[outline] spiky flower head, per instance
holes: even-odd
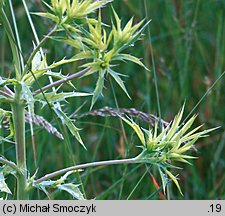
[[[126,94],[130,98],[121,76],[127,76],[115,71],[114,67],[119,62],[130,61],[135,63],[148,70],[140,59],[124,52],[125,49],[131,46],[134,46],[134,43],[141,38],[142,34],[149,22],[144,23],[144,20],[143,20],[135,24],[132,17],[123,28],[121,20],[118,15],[113,9],[115,24],[112,21],[112,30],[108,33],[106,25],[102,23],[101,16],[101,12],[99,9],[99,15],[98,19],[90,19],[87,15],[102,7],[113,0],[101,0],[97,1],[89,0],[51,0],[51,6],[45,3],[53,13],[37,13],[37,14],[51,19],[59,25],[61,30],[65,30],[67,36],[62,38],[58,37],[51,37],[54,39],[65,43],[77,49],[78,53],[74,58],[77,59],[84,59],[88,61],[81,66],[87,69],[86,76],[94,73],[98,73],[98,78],[92,99],[91,108],[92,108],[102,93],[104,87],[105,79],[109,75],[113,78]]]
[[[184,106],[181,110],[171,123],[158,134],[159,128],[157,122],[154,129],[147,130],[142,128],[131,119],[128,117],[120,117],[129,125],[130,125],[138,136],[142,144],[143,151],[136,159],[141,163],[151,164],[157,166],[159,172],[161,177],[163,186],[164,192],[169,178],[175,183],[181,194],[182,194],[177,178],[169,169],[176,169],[180,167],[174,166],[174,162],[189,163],[188,159],[193,159],[197,158],[186,154],[193,146],[199,138],[206,137],[208,133],[216,129],[217,128],[197,132],[202,126],[202,125],[195,128],[191,130],[190,129],[196,119],[196,115],[191,118],[184,124],[181,123],[182,118],[184,110]]]
[[[129,46],[133,46],[133,42],[134,44],[140,37],[143,31],[138,31],[144,22],[144,20],[140,21],[139,23],[135,24],[134,23],[133,17],[128,21],[124,28],[123,29],[121,20],[115,10],[113,8],[113,11],[115,19],[116,24],[113,23],[112,26],[112,33],[114,41],[113,42],[114,49],[117,49],[122,50],[128,47]]]
[[[51,13],[36,13],[36,14],[50,19],[58,24],[58,25],[62,25],[70,22],[77,19],[82,19],[94,12],[98,9],[103,7],[108,3],[112,1],[113,0],[98,0],[100,1],[90,0],[51,0],[51,5],[50,5],[45,2],[43,3],[50,9]]]
[[[119,73],[114,70],[115,65],[120,61],[130,61],[135,63],[148,70],[142,62],[136,57],[129,54],[124,53],[123,51],[130,46],[132,46],[141,36],[144,30],[149,22],[142,26],[144,20],[141,21],[133,26],[133,18],[126,24],[124,28],[121,27],[121,22],[118,17],[118,16],[114,10],[115,19],[117,23],[117,27],[114,26],[108,35],[106,28],[102,23],[100,14],[97,22],[93,23],[88,21],[89,32],[83,30],[83,34],[87,37],[80,37],[79,40],[82,41],[82,47],[80,47],[81,52],[75,58],[84,58],[89,62],[81,66],[88,69],[86,76],[94,73],[98,73],[99,77],[93,96],[91,108],[93,106],[98,98],[101,94],[104,86],[104,80],[107,75],[110,75],[117,83],[127,95],[129,98],[129,95],[127,91],[121,76],[125,76],[123,74]],[[75,43],[74,47],[79,48],[79,44]],[[71,40],[69,43],[71,44]]]

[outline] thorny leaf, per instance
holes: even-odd
[[[65,184],[57,185],[57,188],[62,191],[66,191],[68,193],[73,196],[73,198],[77,199],[78,200],[85,200],[85,199],[82,193],[79,188],[79,185],[77,185],[70,183]]]
[[[119,55],[115,55],[112,60],[116,60],[114,61],[118,60],[122,61],[125,60],[130,61],[141,66],[142,67],[146,70],[149,71],[149,70],[141,61],[141,60],[134,56],[127,54],[117,54]]]
[[[77,128],[69,117],[62,111],[58,109],[54,106],[53,109],[56,114],[59,118],[63,124],[65,124],[71,133],[78,141],[82,146],[86,149],[86,148],[80,136],[79,131],[80,129]]]
[[[82,171],[83,170],[73,170],[75,171],[70,171],[63,175],[60,179],[53,181],[52,180],[44,181],[38,184],[34,184],[34,188],[35,187],[44,191],[47,196],[49,196],[47,189],[58,189],[62,191],[64,191],[68,193],[73,196],[73,198],[77,199],[78,200],[85,200],[84,197],[79,188],[80,185],[75,184],[71,183],[65,183],[66,179],[67,181],[68,176],[74,173]]]
[[[4,192],[10,194],[12,194],[5,181],[4,174],[3,170],[4,170],[1,166],[0,168],[0,192]]]
[[[45,2],[43,2],[51,11],[53,13],[34,13],[34,14],[50,19],[54,22],[60,25],[66,24],[76,20],[82,19],[88,15],[94,12],[98,9],[103,7],[108,3],[112,1],[113,0],[101,0],[97,1],[91,0],[71,0],[73,1],[67,0],[52,0],[50,5]]]
[[[0,125],[2,122],[4,126],[10,130],[10,134],[6,137],[0,137],[0,143],[4,142],[8,142],[14,144],[16,143],[12,141],[11,142],[10,138],[14,137],[14,126],[12,120],[12,113],[8,111],[4,110],[0,108]],[[9,123],[9,128],[7,124],[6,126],[6,123],[8,123]]]
[[[120,117],[121,119],[129,125],[131,126],[138,136],[143,146],[144,145],[145,147],[146,143],[145,139],[144,134],[139,126],[131,119],[129,117],[125,118],[121,116]]]
[[[126,94],[129,99],[131,99],[130,95],[128,94],[130,93],[128,93],[123,81],[120,77],[121,74],[118,73],[109,68],[108,73],[109,71],[109,73],[118,84]]]
[[[39,51],[38,51],[34,57],[32,61],[31,70],[34,71],[39,70],[37,69],[44,68],[45,66],[46,61],[45,63],[44,62],[44,61],[42,61],[41,54]],[[42,66],[42,62],[43,62],[44,64],[43,64],[43,68]]]
[[[105,75],[106,71],[105,70],[101,70],[99,74],[99,77],[97,82],[96,87],[94,91],[92,101],[90,110],[91,109],[92,109],[98,98],[102,93],[102,91],[104,87],[104,83]]]
[[[62,92],[58,93],[54,92],[49,92],[51,93],[45,93],[45,98],[41,93],[35,96],[35,99],[39,100],[43,100],[48,99],[46,100],[50,103],[54,103],[57,102],[66,101],[67,98],[78,97],[84,97],[93,95],[89,93],[75,92]],[[45,102],[44,100],[43,103]]]
[[[35,78],[37,79],[38,79],[44,74],[48,71],[52,70],[53,69],[62,65],[74,62],[80,60],[78,59],[63,59],[59,61],[54,63],[49,66],[46,67],[46,60],[44,59],[39,67],[34,71],[30,72],[23,77],[23,81],[26,85],[31,86],[35,81]],[[34,75],[35,77],[34,79]]]
[[[159,165],[158,167],[158,171],[159,171],[162,182],[164,194],[165,194],[166,190],[166,187],[168,183],[168,179],[166,174],[164,173],[160,167]]]
[[[178,189],[181,194],[182,196],[183,194],[180,187],[176,177],[169,171],[166,169],[164,169],[164,171],[175,184],[176,185]]]

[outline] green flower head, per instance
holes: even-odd
[[[182,118],[184,110],[184,106],[181,110],[171,123],[159,133],[157,132],[159,131],[158,122],[153,129],[147,130],[142,128],[138,125],[131,119],[127,117],[128,118],[120,117],[129,125],[130,125],[138,136],[140,141],[142,145],[143,150],[141,154],[136,159],[141,163],[151,164],[157,166],[162,180],[164,191],[169,178],[174,182],[181,193],[182,193],[178,182],[176,177],[168,170],[171,168],[179,168],[174,166],[174,162],[189,163],[188,159],[193,159],[197,158],[186,154],[193,146],[199,138],[206,137],[208,133],[216,129],[217,128],[197,132],[202,126],[202,125],[195,128],[191,130],[190,129],[196,119],[196,115],[191,118],[184,124],[181,123]]]
[[[108,3],[112,1],[113,0],[101,0],[97,1],[91,0],[51,0],[51,5],[50,5],[45,2],[44,3],[50,10],[52,12],[48,13],[36,13],[37,15],[42,16],[51,20],[59,25],[62,25],[70,22],[77,19],[82,19],[94,12],[98,9],[103,7]]]

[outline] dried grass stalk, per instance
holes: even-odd
[[[153,127],[154,126],[156,122],[161,122],[165,128],[169,123],[159,118],[154,115],[145,113],[134,108],[124,108],[118,109],[107,107],[105,107],[103,108],[85,113],[80,115],[76,114],[72,117],[78,118],[82,118],[88,116],[94,116],[107,117],[111,116],[115,117],[119,116],[123,116],[127,115],[134,118],[138,118],[142,121],[150,123]]]
[[[54,126],[41,116],[37,115],[33,115],[33,117],[28,113],[26,111],[25,116],[25,120],[27,123],[31,123],[39,126],[44,128],[45,129],[50,133],[54,135],[60,139],[62,140],[64,139],[63,136]]]

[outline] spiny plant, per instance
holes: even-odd
[[[181,192],[177,179],[171,170],[177,168],[172,164],[176,161],[188,163],[187,159],[195,158],[185,154],[199,138],[206,136],[213,129],[200,132],[196,132],[200,126],[188,132],[194,121],[195,116],[182,126],[181,121],[183,114],[183,108],[171,123],[164,128],[157,127],[163,122],[156,123],[153,129],[147,130],[142,128],[129,117],[117,113],[116,115],[133,128],[140,140],[142,153],[133,158],[115,160],[101,161],[73,166],[54,172],[38,178],[38,171],[32,176],[27,167],[26,141],[25,122],[29,123],[32,137],[34,133],[34,124],[41,126],[62,140],[64,136],[54,127],[42,117],[35,114],[35,108],[38,103],[45,108],[49,108],[68,129],[80,144],[86,149],[78,129],[71,118],[63,111],[63,105],[68,98],[75,97],[92,96],[91,105],[91,110],[103,91],[105,79],[110,75],[129,97],[130,97],[121,76],[126,76],[116,71],[117,62],[131,61],[147,69],[143,63],[136,57],[125,52],[127,48],[133,46],[141,38],[146,27],[150,22],[143,20],[136,24],[131,18],[124,27],[117,13],[113,10],[114,20],[111,24],[111,28],[102,22],[101,8],[105,6],[113,0],[51,0],[51,5],[45,2],[48,12],[36,12],[32,14],[49,19],[54,25],[51,31],[40,41],[36,38],[34,44],[34,48],[28,59],[24,59],[24,55],[21,46],[17,27],[15,22],[11,25],[5,12],[4,5],[10,3],[11,15],[15,18],[11,0],[7,2],[0,0],[0,20],[9,40],[13,59],[10,78],[0,77],[0,103],[10,105],[8,109],[0,108],[0,118],[1,122],[7,119],[9,123],[10,132],[7,137],[1,137],[1,142],[15,143],[16,163],[1,156],[0,161],[2,165],[0,169],[0,191],[8,194],[12,194],[4,179],[11,174],[17,179],[17,200],[29,199],[30,192],[35,189],[41,190],[49,196],[48,189],[68,192],[73,198],[83,200],[84,196],[79,188],[79,184],[67,180],[70,175],[88,167],[117,164],[150,164],[157,167],[161,176],[164,192],[170,178]],[[56,43],[64,43],[75,48],[78,54],[70,59],[63,59],[49,64],[47,57],[42,48],[48,40],[52,40]],[[70,81],[74,79],[94,74],[99,77],[94,91],[90,93],[77,92]],[[65,77],[61,72],[52,72],[57,68],[69,63],[81,61],[83,70]],[[39,79],[43,76],[49,77],[49,84],[43,86]],[[72,91],[64,92],[60,88],[64,84],[68,84],[72,87]],[[21,0],[32,26],[33,25],[25,0]],[[96,19],[89,16],[97,11],[99,11]],[[60,175],[64,175],[57,180],[51,180]],[[58,80],[53,82],[53,78]]]

